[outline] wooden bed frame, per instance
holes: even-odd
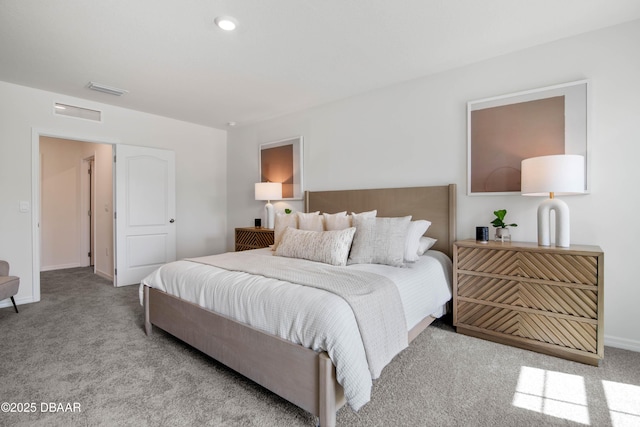
[[[158,290],[144,286],[145,331],[147,335],[152,334],[152,324],[164,330],[294,404],[318,417],[322,427],[334,427],[336,422],[336,412],[345,402],[342,387],[337,383],[335,369],[326,352],[317,353],[312,350],[277,337]],[[425,219],[433,222],[425,235],[439,239],[434,248],[451,256],[456,233],[456,184],[440,186],[389,189],[310,192],[305,193],[305,211],[310,212],[318,211],[332,213],[341,211],[360,212],[377,209],[380,217],[412,215],[414,220]],[[430,315],[409,331],[409,342],[416,338],[434,319]]]

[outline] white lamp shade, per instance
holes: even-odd
[[[282,198],[282,183],[266,182],[261,182],[259,183],[255,183],[255,200],[277,200]]]
[[[526,159],[521,162],[521,191],[523,195],[536,196],[547,196],[551,193],[558,195],[563,195],[580,194],[585,192],[585,164],[584,157],[580,155],[551,155]]]

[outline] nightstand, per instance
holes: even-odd
[[[239,251],[262,248],[267,247],[274,244],[274,230],[272,229],[249,227],[245,228],[235,228],[235,251]]]
[[[454,290],[453,319],[457,332],[472,336],[597,366],[604,356],[603,319],[604,254],[598,246],[542,247],[534,243],[513,242],[509,243],[495,242],[481,243],[474,240],[465,240],[454,243]]]

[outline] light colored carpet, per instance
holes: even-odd
[[[0,425],[23,426],[157,426],[192,425],[231,426],[314,426],[315,418],[156,328],[150,338],[143,333],[143,308],[138,304],[138,287],[113,288],[110,283],[92,274],[90,269],[80,268],[42,273],[42,302],[20,306],[18,315],[12,307],[0,309],[0,402],[35,403],[35,413],[0,412]],[[375,382],[371,401],[357,413],[343,407],[337,415],[340,426],[554,426],[581,425],[602,426],[640,425],[640,354],[607,347],[604,362],[597,368],[456,334],[446,322],[439,321],[424,332],[384,370],[381,378]],[[81,412],[50,412],[48,403],[79,404]]]

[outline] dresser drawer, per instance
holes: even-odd
[[[480,272],[508,276],[590,285],[597,287],[598,281],[598,256],[592,256],[552,253],[530,252],[525,251],[511,250],[459,247],[457,255],[457,269],[462,270]]]
[[[461,298],[478,300],[518,307],[534,309],[550,313],[555,313],[576,316],[587,319],[597,319],[598,299],[596,289],[585,289],[560,285],[556,286],[533,282],[525,281],[501,279],[485,276],[458,274],[457,279],[457,296]]]
[[[462,326],[467,325],[487,331],[491,331],[508,336],[517,337],[536,342],[542,342],[570,349],[585,351],[589,353],[597,353],[597,324],[593,322],[584,322],[549,316],[522,311],[507,309],[469,302],[458,301],[458,325]]]

